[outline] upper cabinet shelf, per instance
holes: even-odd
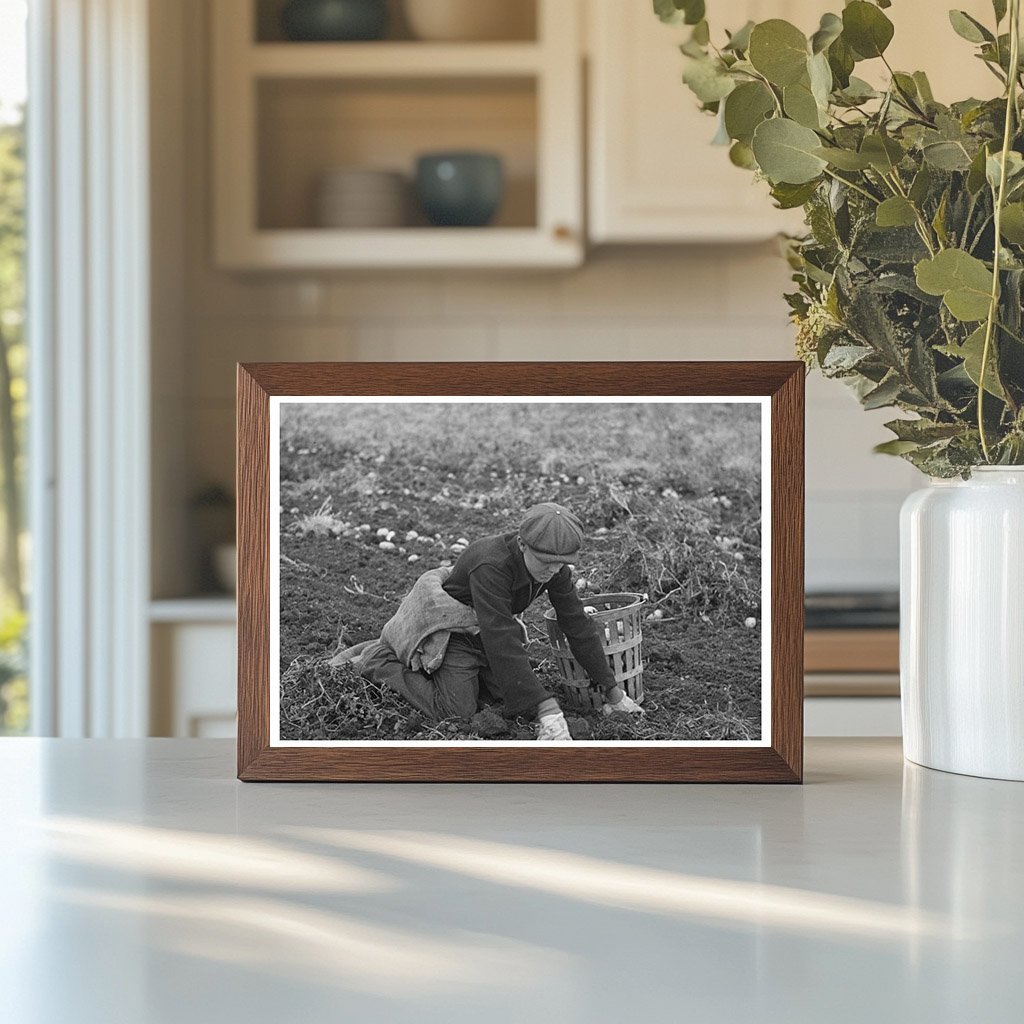
[[[391,38],[365,42],[300,42],[281,39],[279,0],[219,0],[211,6],[213,37],[213,245],[218,266],[238,270],[368,267],[572,267],[583,260],[582,62],[578,3],[562,0],[521,0],[529,30],[498,41],[414,41],[393,2]],[[428,154],[457,154],[435,166],[440,180],[491,173],[490,195],[501,197],[485,226],[436,226],[446,220],[415,185],[418,159]],[[495,158],[501,183],[493,185]],[[467,152],[484,158],[465,162]]]

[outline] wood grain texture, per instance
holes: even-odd
[[[238,367],[238,422],[239,666],[238,777],[244,781],[579,782],[802,782],[803,618],[803,435],[804,367],[799,362],[739,362],[545,363],[357,363],[245,364]],[[456,747],[270,747],[269,578],[269,396],[493,395],[610,396],[771,396],[771,447],[772,571],[771,603],[772,727],[770,747],[609,746],[605,747],[494,747],[470,742]]]
[[[237,749],[239,777],[258,759],[269,741],[270,609],[269,580],[269,396],[258,381],[240,365],[237,372],[237,401],[236,526],[238,542],[238,644],[238,712]]]
[[[895,629],[812,629],[805,632],[805,672],[899,673],[899,631]]]
[[[790,368],[789,376],[772,392],[771,485],[772,529],[771,547],[772,588],[772,745],[797,779],[802,780],[803,736],[804,534],[804,387],[805,369],[802,363],[776,364]]]

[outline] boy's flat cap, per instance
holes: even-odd
[[[573,556],[580,550],[584,535],[582,524],[576,515],[564,506],[551,502],[545,502],[533,506],[527,511],[520,525],[519,534],[524,543],[537,552],[552,556]]]

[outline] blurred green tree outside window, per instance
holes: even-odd
[[[0,233],[0,735],[24,733],[29,727],[29,711],[26,648],[26,565],[28,550],[25,510],[25,452],[28,399],[26,382],[27,354],[25,335],[25,252],[26,248],[25,187],[25,103],[24,72],[26,43],[24,29],[25,5],[23,0],[0,0]]]

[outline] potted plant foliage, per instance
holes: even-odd
[[[891,407],[904,414],[886,424],[895,437],[876,450],[908,460],[930,478],[930,485],[910,496],[901,515],[901,678],[905,755],[920,764],[965,773],[1024,780],[1024,133],[1021,126],[1020,0],[994,0],[988,25],[961,11],[949,11],[951,25],[993,74],[994,96],[945,104],[936,99],[924,72],[892,68],[885,55],[895,31],[885,12],[891,0],[852,0],[838,13],[824,13],[811,35],[781,19],[747,24],[713,41],[703,0],[653,0],[661,20],[690,26],[683,79],[718,125],[716,141],[728,145],[732,162],[767,180],[779,208],[803,207],[808,232],[785,243],[796,289],[788,296],[800,357],[811,367],[850,386],[866,409]],[[888,87],[876,90],[855,73],[865,60],[885,65]]]

